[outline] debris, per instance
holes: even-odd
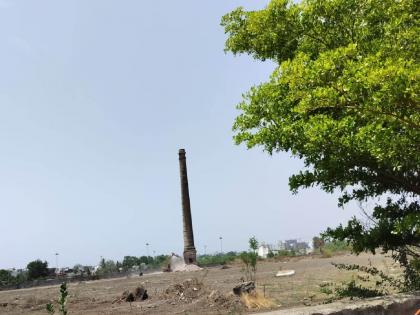
[[[142,286],[140,286],[135,289],[134,294],[136,300],[144,301],[145,300],[148,298],[148,294],[146,289]]]
[[[239,297],[234,295],[233,293],[225,294],[217,290],[211,290],[203,284],[203,282],[196,278],[188,279],[183,282],[170,285],[164,292],[162,298],[167,300],[167,303],[172,305],[183,304],[188,304],[201,305],[207,308],[225,309],[231,311],[235,310],[238,312],[244,307]]]
[[[293,270],[281,270],[277,272],[276,277],[289,276],[294,275],[295,273],[295,271]]]
[[[233,292],[234,294],[239,296],[245,293],[249,293],[255,290],[255,283],[252,281],[247,281],[249,282],[245,282],[238,285],[233,288]]]
[[[168,266],[167,271],[177,272],[182,271],[196,271],[201,270],[203,269],[194,264],[185,264],[184,259],[179,256],[173,253],[170,259],[170,263]]]
[[[120,298],[118,298],[112,301],[112,304],[116,303],[120,303],[124,301],[126,302],[143,301],[149,298],[147,291],[143,286],[137,286],[133,293],[127,290],[124,291]]]
[[[131,302],[135,301],[135,299],[134,294],[130,292],[126,298],[125,301],[127,302]]]
[[[191,279],[187,279],[182,283],[174,284],[168,287],[165,291],[165,295],[170,298],[180,301],[190,302],[194,299],[196,299],[204,293],[202,292],[203,284],[196,278]]]

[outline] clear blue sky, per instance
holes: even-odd
[[[200,253],[207,244],[207,253],[219,250],[219,235],[224,237],[224,250],[241,250],[246,248],[248,238],[254,234],[259,240],[270,243],[289,238],[309,239],[327,227],[336,225],[358,212],[357,207],[338,208],[336,198],[315,188],[292,195],[288,188],[288,177],[299,169],[303,163],[282,152],[271,157],[260,149],[249,150],[233,143],[231,126],[237,113],[235,106],[250,87],[267,79],[274,64],[257,62],[246,56],[234,57],[223,52],[225,35],[219,24],[222,15],[241,5],[249,9],[263,7],[268,1],[237,0],[233,1],[104,1],[41,1],[0,0],[0,207],[1,217],[0,240],[0,268],[21,267],[37,257],[54,264],[54,252],[60,253],[60,265],[96,264],[101,256],[119,260],[125,255],[145,255],[147,241],[156,253],[182,252],[182,227],[178,159],[178,148],[186,148],[196,248]]]

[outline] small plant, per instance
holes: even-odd
[[[320,252],[322,256],[322,258],[331,258],[332,256],[332,251],[326,248],[322,247],[320,248]]]
[[[55,311],[54,307],[52,303],[47,303],[46,307],[48,314],[54,314],[55,312]]]
[[[68,295],[67,286],[66,282],[65,282],[61,284],[60,289],[60,295],[58,300],[59,310],[60,314],[65,315],[69,314],[68,313],[66,306],[67,300]],[[46,309],[49,315],[50,314],[55,314],[55,309],[53,304],[52,303],[48,303],[47,305],[46,303]]]
[[[249,240],[249,246],[250,250],[247,252],[243,252],[240,254],[240,258],[244,264],[243,271],[245,275],[246,280],[249,281],[255,281],[256,276],[257,264],[258,256],[257,252],[258,246],[258,242],[255,237],[251,237]]]

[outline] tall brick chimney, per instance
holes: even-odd
[[[183,228],[184,246],[184,250],[183,254],[185,263],[188,264],[196,264],[196,250],[194,244],[194,240],[192,223],[190,201],[189,194],[188,181],[185,151],[184,149],[180,149],[179,152],[180,177],[181,185],[182,209],[183,211]]]

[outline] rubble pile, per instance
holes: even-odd
[[[197,266],[198,265],[190,264],[185,264],[184,259],[177,255],[173,254],[172,255],[170,259],[169,270],[170,271],[174,272],[187,271],[196,271],[201,270],[203,269]]]
[[[129,303],[136,301],[143,301],[149,298],[147,291],[144,287],[145,286],[138,286],[132,293],[128,290],[124,291],[121,296],[113,301],[112,303],[131,302]]]
[[[192,278],[184,281],[185,282],[173,284],[167,287],[163,294],[164,294],[163,298],[167,300],[169,304],[175,305],[180,303],[187,304],[202,305],[202,307],[229,310],[238,310],[243,308],[240,298],[231,293],[226,295],[217,290],[211,290],[196,278]]]
[[[189,303],[198,298],[202,296],[206,293],[203,287],[203,284],[199,282],[197,278],[190,279],[186,279],[183,283],[177,283],[169,286],[164,292],[167,298],[177,301],[182,301],[186,303]]]

